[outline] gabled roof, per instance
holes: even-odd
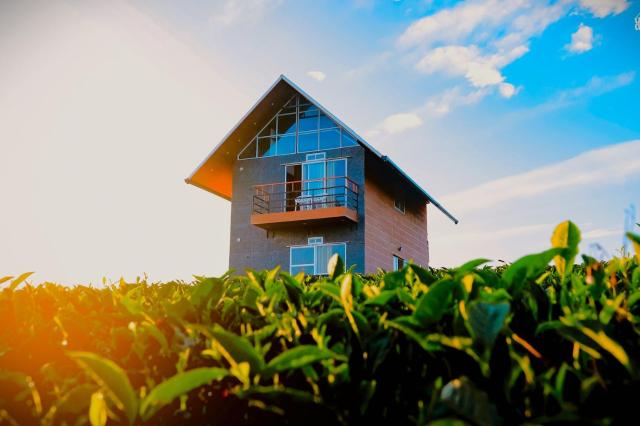
[[[456,224],[458,220],[389,158],[378,151],[344,123],[285,76],[281,75],[240,120],[224,137],[221,141],[199,165],[185,181],[190,184],[213,193],[227,200],[231,200],[232,193],[233,166],[239,152],[244,148],[248,141],[252,140],[258,131],[261,123],[267,122],[288,99],[297,94],[302,95],[347,131],[354,135],[360,145],[387,164],[404,178],[431,203]]]

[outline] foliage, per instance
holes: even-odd
[[[630,235],[638,252],[635,257],[615,258],[605,264],[586,256],[576,265],[580,235],[576,226],[566,221],[553,232],[551,250],[526,256],[507,266],[486,267],[487,259],[476,259],[454,269],[426,269],[410,264],[400,271],[364,277],[346,270],[340,258],[331,259],[328,277],[291,276],[277,269],[262,272],[248,271],[245,276],[198,277],[191,283],[150,284],[143,280],[97,288],[83,286],[67,287],[49,283],[34,286],[25,281],[29,275],[0,278],[0,423],[15,424],[364,424],[467,424],[616,423],[635,415],[635,407],[624,398],[640,390],[638,374],[640,355],[640,236]]]

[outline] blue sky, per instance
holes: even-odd
[[[638,2],[624,0],[324,1],[257,0],[84,2],[71,0],[24,4],[5,2],[0,8],[0,155],[7,160],[0,170],[0,196],[13,206],[2,214],[0,252],[6,274],[36,269],[41,280],[99,282],[102,276],[131,278],[146,272],[152,279],[189,278],[191,274],[219,274],[227,267],[229,204],[181,182],[280,73],[288,76],[408,172],[462,220],[456,227],[431,208],[429,229],[433,266],[454,265],[473,257],[512,260],[528,252],[546,248],[554,224],[570,218],[583,228],[585,252],[598,242],[610,255],[620,248],[624,208],[631,203],[640,204],[640,33],[633,26],[640,9]]]

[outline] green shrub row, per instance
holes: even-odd
[[[364,277],[346,270],[338,257],[331,258],[328,277],[291,276],[279,270],[246,272],[246,276],[198,277],[191,283],[149,284],[144,280],[99,288],[25,284],[28,275],[0,278],[0,424],[218,424],[223,425],[257,424],[470,424],[621,423],[637,413],[628,398],[640,392],[640,237],[631,234],[637,255],[601,262],[585,256],[576,264],[580,232],[571,222],[564,222],[554,230],[551,249],[521,258],[509,266],[489,267],[485,259],[476,259],[454,269],[424,269],[410,264],[400,271]]]

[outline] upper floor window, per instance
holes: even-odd
[[[332,119],[301,95],[296,95],[259,131],[252,141],[248,143],[238,156],[239,159],[256,158],[332,149],[357,145],[356,139],[348,132],[342,128]]]
[[[346,263],[346,243],[333,243],[323,244],[323,237],[309,237],[307,246],[295,246],[290,248],[290,273],[294,275],[300,272],[313,275],[322,275],[328,273],[328,264],[329,260],[334,254],[338,254]]]
[[[394,208],[404,214],[405,212],[405,198],[403,194],[396,194],[394,201]]]
[[[393,271],[397,271],[403,269],[405,265],[405,260],[399,256],[393,255]]]

